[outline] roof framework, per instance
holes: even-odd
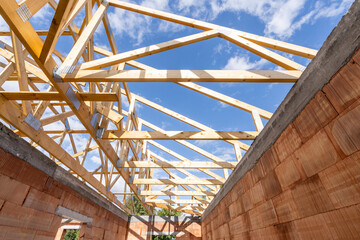
[[[11,36],[12,47],[4,42],[0,43],[0,55],[7,60],[7,64],[1,63],[0,84],[0,117],[11,126],[18,135],[28,138],[33,146],[39,146],[47,152],[56,163],[63,165],[74,175],[91,186],[102,195],[125,211],[131,213],[125,206],[129,195],[136,195],[150,214],[152,207],[160,207],[200,215],[229,176],[228,170],[234,169],[241,160],[241,150],[247,151],[249,146],[241,140],[253,140],[263,128],[262,119],[271,119],[272,113],[199,85],[194,82],[296,82],[305,67],[273,51],[276,50],[312,59],[318,51],[221,26],[116,0],[61,0],[57,3],[53,0],[24,0],[18,3],[14,0],[0,0],[0,12],[10,28],[10,32],[2,31],[0,36]],[[250,113],[257,131],[218,131],[131,92],[127,82],[170,82],[192,90]],[[136,61],[140,58],[216,37],[223,38],[285,69],[284,71],[203,70],[159,70]],[[203,32],[119,54],[111,28],[110,23],[106,13],[109,6],[115,7],[203,30]],[[138,116],[135,109],[135,103],[144,104],[173,118],[195,127],[199,131],[166,131]],[[225,141],[233,146],[237,162],[228,162],[192,144],[187,140],[214,140]],[[35,30],[28,20],[48,3],[55,11],[49,30]],[[206,157],[209,161],[193,161],[164,146],[156,140],[172,140]],[[104,25],[111,52],[94,45],[93,34],[100,24]],[[67,56],[63,56],[55,47],[62,38],[72,36],[74,44]],[[96,152],[101,160],[101,164],[92,172],[83,166],[90,152]],[[169,161],[149,150],[149,144],[175,157],[178,161]],[[82,134],[89,137],[85,150],[79,151],[78,143],[74,139],[74,134]],[[1,86],[8,81],[18,81],[20,91],[15,92],[5,91]],[[153,179],[153,169],[162,169],[169,175],[169,179]],[[72,129],[67,119],[74,116],[79,120],[84,129]],[[76,26],[73,20],[83,8],[86,13],[81,26]],[[124,192],[118,193],[112,191],[113,185],[122,179],[125,185]],[[61,122],[64,128],[56,130],[44,130],[45,126],[55,122]],[[68,135],[74,155],[65,150],[61,145]],[[186,169],[195,169],[206,174],[208,178],[199,178]],[[129,109],[122,109],[121,95],[125,95],[129,102]],[[34,83],[47,83],[47,91],[40,91]],[[166,185],[160,191],[151,189],[153,185]],[[211,170],[222,169],[224,173],[223,177]],[[124,70],[126,64],[140,70]],[[183,178],[175,174],[172,169],[188,177]],[[95,59],[94,53],[102,54],[103,58]],[[44,112],[50,110],[52,115],[44,117]],[[56,57],[62,62],[59,66],[55,61]],[[181,196],[190,196],[192,199],[182,199]],[[142,131],[143,126],[153,131]],[[169,199],[158,199],[164,195]],[[118,195],[125,197],[118,201]],[[83,63],[79,65],[79,59],[83,59]],[[97,144],[91,146],[92,141]]]

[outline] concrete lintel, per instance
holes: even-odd
[[[317,54],[287,95],[265,127],[257,137],[250,148],[209,205],[204,212],[201,219],[203,220],[218,204],[241,178],[253,167],[264,153],[273,145],[280,135],[295,119],[308,103],[313,99],[317,92],[321,90],[341,68],[348,63],[353,55],[360,47],[360,1],[355,1],[349,10],[330,34]]]
[[[72,210],[66,208],[61,206],[58,206],[55,211],[55,215],[68,218],[71,219],[84,223],[91,225],[93,221],[93,219],[89,217]]]
[[[60,227],[62,228],[60,229],[81,229],[81,225],[64,225]]]

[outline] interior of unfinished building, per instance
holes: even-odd
[[[75,239],[110,240],[155,239],[209,240],[248,239],[360,239],[360,1],[285,1],[166,1],[144,0],[133,1],[103,0],[0,0],[0,194],[0,239],[52,240]]]

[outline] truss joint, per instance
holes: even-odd
[[[29,9],[25,3],[21,5],[16,11],[21,19],[22,19],[24,23],[25,22],[31,18],[32,16],[32,15]]]

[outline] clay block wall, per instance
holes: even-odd
[[[0,240],[8,240],[12,239],[21,240],[58,240],[65,235],[59,228],[65,225],[81,226],[80,235],[80,240],[111,240],[152,239],[151,236],[167,233],[176,235],[179,240],[201,240],[201,227],[200,218],[190,217],[128,216],[94,191],[60,167],[51,160],[0,123]],[[62,222],[62,218],[58,213],[61,207],[74,213],[93,219],[91,224],[76,222],[72,223]]]
[[[354,58],[336,74],[330,82],[315,97],[305,108],[293,123],[289,125],[276,142],[259,160],[252,170],[245,175],[205,219],[202,224],[203,239],[262,239],[265,235],[267,239],[360,239],[360,50]]]
[[[285,129],[270,148],[261,155],[250,168],[217,203],[213,205],[202,220],[202,229],[203,239],[356,239],[360,239],[360,50],[347,57],[347,63],[343,65],[315,95],[300,113]],[[357,3],[355,15],[359,16],[359,3]],[[355,37],[359,48],[359,33]],[[308,83],[317,79],[304,79]],[[314,71],[319,71],[321,63],[317,67]],[[332,49],[336,54],[338,49]],[[350,21],[345,24],[354,24]],[[337,56],[333,54],[335,61]]]
[[[61,224],[61,217],[55,215],[55,211],[58,206],[62,206],[66,208],[77,212],[93,219],[91,226],[85,225],[82,226],[80,239],[89,239],[96,240],[104,239],[118,240],[125,239],[127,231],[127,216],[125,219],[100,206],[87,198],[70,187],[65,185],[21,159],[0,147],[0,239],[3,240],[7,239],[28,240],[34,239],[39,240],[54,239],[57,232]],[[16,139],[11,132],[2,125],[1,127],[1,143],[11,144],[12,140]],[[15,148],[19,149],[28,144],[22,140],[17,138],[17,142],[13,142]],[[48,170],[57,165],[48,159],[52,164],[43,166]],[[32,158],[32,152],[38,151],[34,149],[27,152],[27,157]],[[77,184],[83,184],[70,175]],[[84,184],[82,191],[87,188]],[[66,175],[65,170],[61,173]],[[35,161],[38,159],[31,159]]]
[[[151,240],[153,235],[176,235],[176,240],[201,240],[201,228],[200,219],[196,218],[188,217],[162,217],[154,216],[150,217],[146,216],[132,216],[129,221],[128,236],[127,240]]]

